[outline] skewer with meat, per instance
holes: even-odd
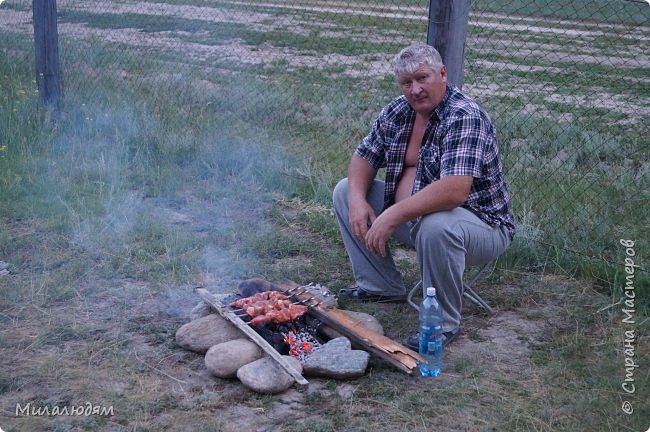
[[[280,324],[296,320],[306,313],[308,309],[308,306],[291,304],[287,308],[276,310],[272,310],[263,315],[256,316],[251,321],[251,325],[263,325],[271,323]]]
[[[288,298],[285,294],[275,291],[265,291],[260,293],[257,293],[252,296],[239,299],[232,303],[231,302],[231,306],[235,308],[241,309],[253,303],[263,301],[288,300]]]
[[[249,297],[243,298],[231,303],[231,306],[242,310],[252,319],[250,324],[257,325],[262,325],[270,323],[280,324],[291,321],[295,321],[309,309],[306,306],[293,304],[285,294],[275,291],[264,291],[266,292],[257,293]]]
[[[290,300],[269,300],[267,301],[259,301],[246,306],[243,308],[245,312],[249,317],[253,318],[257,316],[266,314],[271,311],[276,310],[280,310],[288,308],[292,304]]]

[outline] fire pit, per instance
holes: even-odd
[[[323,342],[318,335],[319,329],[322,324],[320,321],[306,314],[304,314],[296,319],[285,323],[269,323],[257,325],[253,324],[254,319],[245,314],[234,312],[242,321],[246,323],[263,338],[277,351],[283,355],[289,355],[296,358],[302,363],[314,352],[320,348]]]
[[[310,357],[320,350],[322,343],[318,335],[320,326],[324,324],[335,330],[358,345],[365,351],[376,355],[409,374],[413,373],[421,359],[418,353],[412,351],[388,338],[365,327],[342,311],[324,301],[314,294],[314,285],[300,286],[292,282],[288,282],[274,285],[262,280],[259,284],[248,285],[245,293],[271,302],[271,297],[277,296],[282,303],[279,309],[299,311],[304,309],[304,313],[293,316],[289,312],[286,320],[274,319],[282,314],[270,305],[263,311],[263,304],[254,305],[255,301],[238,296],[220,301],[205,289],[198,288],[197,292],[202,299],[238,328],[291,376],[299,386],[308,386],[307,382],[302,375],[282,354],[287,354],[303,363],[308,362]],[[262,292],[268,292],[269,289],[278,294],[257,295]]]
[[[227,305],[228,310],[250,326],[281,354],[296,357],[302,364],[314,352],[320,348],[322,341],[317,335],[322,323],[317,319],[307,314],[308,310],[320,304],[320,300],[314,295],[301,299],[296,299],[297,295],[308,293],[309,288],[316,289],[322,296],[323,292],[321,287],[306,286],[281,292],[276,286],[268,285],[261,281],[260,288],[253,294],[247,297],[227,298],[221,303],[231,302]],[[248,290],[241,290],[250,293],[252,281],[247,281],[245,286]],[[263,292],[264,288],[270,288]]]

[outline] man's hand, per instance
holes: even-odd
[[[382,212],[373,222],[371,227],[365,235],[364,242],[368,250],[382,257],[386,256],[386,244],[398,225],[430,213],[447,210],[460,206],[468,196],[473,180],[472,176],[448,176],[430,184],[415,194],[394,204]]]
[[[373,167],[365,160],[355,154],[351,160],[348,169],[348,191],[349,221],[353,235],[358,241],[363,242],[369,227],[374,221],[376,217],[375,211],[367,201],[366,196],[378,170]]]
[[[370,225],[375,221],[376,215],[372,207],[364,200],[360,200],[349,205],[349,220],[353,235],[359,242],[365,242],[365,238]]]
[[[386,244],[398,225],[399,225],[391,215],[392,213],[389,208],[375,219],[370,228],[367,232],[364,239],[365,244],[368,250],[375,254],[385,257],[387,253],[386,248]]]

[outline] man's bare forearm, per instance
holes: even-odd
[[[470,191],[473,179],[471,176],[449,176],[434,182],[424,188],[417,193],[391,206],[388,210],[396,223],[400,224],[418,217],[438,211],[445,211],[460,206],[466,199]]]
[[[356,155],[354,155],[351,160],[348,169],[348,196],[349,202],[354,202],[360,200],[366,200],[366,196],[370,186],[376,175],[377,169],[371,166],[367,161]]]
[[[373,224],[364,236],[365,245],[370,251],[381,256],[386,256],[386,243],[398,225],[430,213],[447,210],[460,206],[466,198],[471,186],[473,178],[469,176],[457,176],[455,177],[446,177],[430,184],[415,194],[390,206],[374,220]]]

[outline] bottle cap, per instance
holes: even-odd
[[[428,287],[426,292],[427,296],[434,296],[436,295],[436,291],[435,287]]]

